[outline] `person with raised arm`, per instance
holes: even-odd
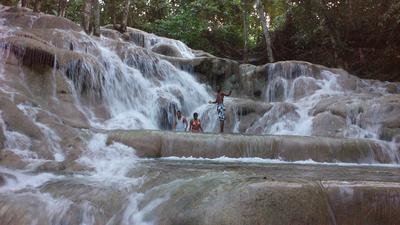
[[[223,103],[225,95],[226,96],[230,96],[232,92],[232,90],[230,90],[228,94],[227,94],[223,92],[221,87],[219,86],[217,86],[217,91],[216,100],[214,101],[209,101],[209,104],[217,104],[217,110],[218,116],[220,123],[220,133],[223,133],[224,129],[224,122],[226,118],[225,113],[225,107]]]

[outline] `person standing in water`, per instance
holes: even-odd
[[[179,132],[183,132],[187,130],[188,124],[188,123],[186,119],[182,114],[180,110],[179,109],[176,113],[176,116],[173,127],[173,130]]]
[[[198,120],[198,114],[196,111],[193,115],[193,119],[191,121],[190,119],[190,124],[189,131],[194,133],[198,133],[203,132],[203,130],[201,126],[201,122],[199,118]]]
[[[232,92],[232,90],[230,90],[228,94],[224,93],[219,85],[218,87],[217,85],[217,91],[216,100],[214,101],[209,101],[209,104],[217,104],[217,108],[218,116],[220,123],[220,133],[223,133],[224,129],[224,122],[226,118],[225,115],[225,107],[223,103],[225,95],[226,96],[230,96]]]

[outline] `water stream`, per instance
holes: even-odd
[[[133,33],[132,42],[120,41],[123,48],[107,37],[93,38],[81,32],[73,35],[68,31],[54,29],[54,35],[60,35],[65,39],[64,46],[74,45],[74,52],[82,57],[59,70],[54,62],[51,80],[51,97],[40,99],[47,104],[37,105],[21,102],[15,105],[39,130],[44,136],[41,148],[49,148],[52,156],[46,159],[32,149],[39,142],[22,131],[6,129],[7,125],[0,109],[0,126],[5,136],[5,149],[21,157],[27,164],[21,169],[13,169],[0,165],[0,224],[37,225],[64,225],[70,224],[91,225],[210,224],[231,224],[225,215],[236,215],[235,206],[230,207],[230,199],[241,202],[233,196],[252,190],[266,180],[282,182],[290,186],[302,185],[315,191],[316,183],[322,178],[347,182],[367,180],[378,183],[383,180],[390,182],[397,188],[398,164],[371,164],[314,162],[310,160],[290,162],[274,159],[220,157],[216,159],[173,157],[157,159],[145,159],[136,157],[135,149],[119,143],[107,143],[107,134],[90,130],[82,131],[88,133],[84,148],[75,161],[85,168],[78,172],[48,169],[43,164],[66,162],[69,157],[58,129],[43,122],[44,114],[61,124],[61,118],[50,110],[52,104],[62,102],[57,92],[57,76],[64,75],[72,96],[71,103],[89,122],[91,128],[106,130],[121,129],[125,130],[138,129],[171,130],[174,113],[178,109],[189,117],[194,112],[199,112],[206,132],[215,132],[218,128],[217,113],[214,105],[206,104],[215,97],[210,87],[198,81],[195,76],[152,53],[151,49],[161,45],[169,45],[178,50],[182,58],[191,59],[195,56],[188,47],[179,41],[158,37],[154,35]],[[340,130],[339,137],[379,139],[380,126],[361,126],[359,95],[364,92],[381,96],[391,95],[378,84],[366,83],[355,90],[345,89],[339,81],[339,75],[327,70],[316,74],[307,66],[289,62],[270,65],[265,86],[264,97],[258,101],[272,106],[243,132],[253,134],[315,135],[313,126],[314,112],[321,100],[336,97],[349,97],[355,100],[345,105],[346,116],[344,130]],[[6,62],[11,50],[2,48],[0,52],[0,89],[3,97],[13,102],[24,92],[11,85],[10,76]],[[244,116],[235,104],[242,99],[237,97],[226,97],[226,105],[231,108],[232,123],[230,132],[238,132]],[[2,18],[0,27],[0,39],[11,37],[21,28],[9,27]],[[387,150],[393,152],[393,162],[399,161],[397,150],[399,146],[393,142],[380,140]],[[31,74],[24,74],[23,66],[19,65],[18,74],[12,74],[30,90],[28,78]],[[371,105],[372,111],[379,113],[379,105]],[[61,60],[56,54],[55,61]]]

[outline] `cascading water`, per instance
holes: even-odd
[[[110,110],[111,118],[106,121],[102,127],[117,129],[157,129],[166,128],[162,123],[163,113],[167,113],[166,117],[170,118],[175,110],[179,109],[186,114],[192,112],[198,105],[203,104],[210,98],[206,90],[204,85],[197,83],[193,77],[187,73],[177,69],[167,61],[159,59],[147,50],[131,45],[126,49],[121,52],[122,58],[112,51],[107,48],[107,39],[102,41],[93,43],[98,49],[100,53],[97,58],[98,63],[94,64],[89,61],[84,61],[74,65],[67,69],[67,76],[71,76],[79,91],[77,92],[82,92],[84,88],[88,88],[92,96],[101,95]],[[167,119],[167,124],[172,121]],[[86,83],[86,87],[81,86]]]
[[[304,215],[304,225],[321,219],[323,225],[331,221],[332,212],[323,211],[326,204],[331,204],[326,195],[337,196],[333,200],[349,199],[348,193],[361,193],[357,182],[374,181],[371,185],[380,185],[397,190],[398,164],[383,164],[367,159],[364,164],[357,164],[358,160],[344,154],[343,158],[355,163],[316,162],[311,160],[288,162],[281,159],[240,158],[236,159],[224,157],[215,159],[171,157],[159,159],[145,159],[137,157],[138,150],[116,142],[108,142],[107,132],[116,129],[149,129],[164,130],[170,128],[175,111],[179,109],[189,117],[195,111],[200,113],[205,131],[212,132],[219,129],[215,106],[206,103],[213,98],[208,87],[180,68],[193,71],[190,65],[181,65],[164,60],[159,54],[190,60],[195,58],[194,52],[181,42],[130,29],[127,39],[94,38],[81,32],[57,29],[30,29],[41,15],[28,12],[26,27],[15,27],[6,23],[8,19],[0,19],[0,36],[0,148],[0,213],[0,224],[36,225],[65,224],[95,225],[162,224],[289,224]],[[250,102],[245,99],[229,97],[225,101],[227,108],[227,130],[237,133],[315,135],[315,120],[322,99],[360,95],[364,92],[386,95],[385,89],[367,82],[360,84],[360,90],[349,90],[342,87],[339,75],[327,70],[316,74],[310,66],[296,63],[276,63],[269,66],[263,101]],[[338,114],[344,112],[344,130],[332,130],[332,136],[379,139],[383,127],[368,120],[379,121],[380,104],[372,105],[367,113],[361,101],[349,101]],[[16,46],[21,39],[27,44],[23,47],[48,51],[41,63],[48,63],[49,70],[28,67],[11,51],[10,42]],[[293,198],[303,205],[301,192],[318,204],[309,209],[323,209],[314,214],[305,207],[291,209]],[[346,194],[336,194],[337,186],[320,183],[321,176],[331,181],[343,181],[346,186]],[[394,151],[389,160],[385,158],[378,162],[399,162],[398,155]],[[217,136],[214,143],[217,148],[225,136]],[[263,138],[254,136],[254,146],[262,148],[257,140]],[[169,143],[165,140],[158,140],[161,146],[167,148]],[[202,135],[187,136],[194,142]],[[143,144],[158,145],[144,138]],[[246,144],[239,141],[236,146],[247,148]],[[175,146],[186,146],[184,140]],[[270,211],[262,211],[265,207],[274,209]],[[281,211],[290,211],[284,216]],[[276,144],[273,140],[268,148]],[[274,200],[275,193],[281,194]],[[50,60],[47,55],[55,55]],[[389,181],[385,185],[379,181]],[[250,155],[251,149],[245,151]],[[342,188],[343,184],[335,184]]]

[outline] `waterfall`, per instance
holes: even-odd
[[[83,94],[90,98],[95,102],[104,101],[110,112],[110,116],[104,124],[94,123],[93,124],[103,128],[114,129],[166,129],[171,127],[172,117],[178,108],[187,116],[199,106],[209,100],[210,96],[206,90],[204,85],[199,83],[188,73],[176,68],[170,63],[157,57],[147,49],[138,47],[133,44],[129,45],[118,54],[107,46],[109,40],[102,40],[94,43],[98,51],[98,55],[91,55],[83,60],[75,62],[66,69],[66,75],[75,82],[73,82],[79,94]]]
[[[227,120],[225,121],[225,130],[236,134],[215,134],[220,128],[215,105],[206,103],[214,98],[209,86],[196,80],[196,63],[180,65],[178,59],[173,62],[166,59],[177,58],[186,62],[201,60],[185,43],[130,28],[126,34],[116,34],[116,38],[92,37],[83,32],[62,29],[32,28],[38,18],[45,16],[21,9],[0,9],[0,222],[12,225],[290,224],[300,219],[305,224],[329,224],[333,211],[339,225],[353,212],[356,216],[363,216],[355,206],[364,206],[373,218],[388,217],[387,224],[398,224],[398,217],[391,216],[399,213],[398,201],[391,201],[392,196],[400,196],[398,143],[391,140],[395,127],[387,125],[396,120],[396,106],[383,97],[391,97],[384,83],[356,79],[339,71],[303,62],[279,62],[266,65],[264,83],[257,83],[264,88],[256,98],[252,99],[241,95],[240,89],[234,97],[225,97]],[[171,129],[176,110],[180,110],[189,120],[193,112],[199,113],[206,134],[168,132]],[[18,27],[6,23],[14,18],[6,16],[14,10],[18,12]],[[387,212],[376,211],[375,199]],[[66,25],[77,26],[70,21],[63,21]],[[47,15],[49,20],[57,18]]]

